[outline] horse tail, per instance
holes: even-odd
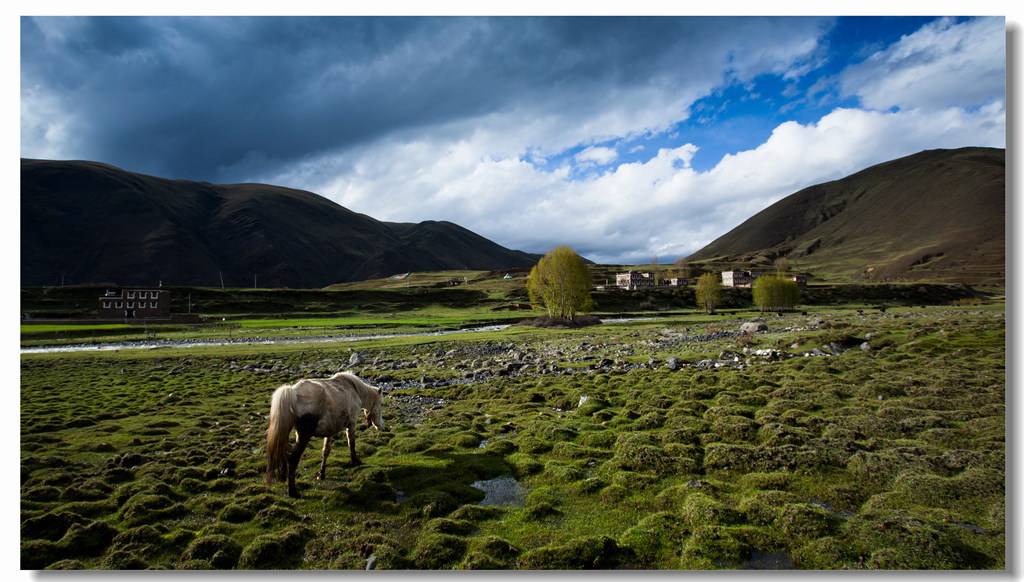
[[[269,424],[267,432],[267,462],[265,482],[268,487],[276,480],[286,481],[288,477],[288,456],[290,434],[295,424],[295,394],[290,385],[282,385],[273,393],[269,418]]]

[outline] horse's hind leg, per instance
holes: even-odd
[[[310,441],[317,422],[315,417],[309,417],[305,416],[300,418],[297,427],[298,438],[294,448],[289,457],[288,476],[288,490],[289,496],[296,498],[300,497],[295,483],[297,467],[302,454]]]
[[[331,446],[331,437],[325,437],[324,440],[322,452],[322,460],[317,478],[321,480],[325,479],[325,474],[327,461]]]

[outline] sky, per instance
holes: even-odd
[[[668,263],[697,251],[765,207],[805,187],[844,177],[869,166],[929,149],[973,146],[1006,147],[1007,19],[1002,16],[575,16],[123,17],[20,16],[20,156],[26,158],[90,160],[160,177],[221,183],[258,182],[311,191],[380,221],[450,220],[506,247],[538,253],[566,244],[593,262],[619,264]]]

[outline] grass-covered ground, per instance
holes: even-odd
[[[767,330],[749,336],[735,333],[742,320],[691,315],[562,331],[523,328],[461,336],[376,339],[340,344],[129,350],[105,353],[27,354],[21,356],[21,566],[25,568],[306,569],[364,568],[393,569],[729,569],[753,567],[812,569],[1001,569],[1005,567],[1005,322],[1001,309],[928,307],[857,312],[850,310],[766,318]],[[263,484],[263,448],[270,393],[282,383],[348,369],[389,390],[384,407],[385,431],[360,428],[357,442],[363,465],[350,468],[344,446],[334,446],[325,481],[315,480],[320,443],[309,447],[298,472],[302,500],[289,499],[280,483],[268,491]],[[512,494],[507,505],[491,505],[488,482]],[[696,362],[731,358],[744,366],[697,367]],[[831,345],[826,355],[786,357]],[[365,363],[349,365],[355,351]]]

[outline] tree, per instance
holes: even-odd
[[[764,275],[756,279],[753,284],[753,301],[761,311],[777,311],[790,310],[796,305],[800,298],[800,291],[798,283],[786,277],[775,275]]]
[[[531,302],[536,306],[547,309],[549,317],[572,318],[578,313],[589,313],[593,308],[593,301],[590,295],[590,279],[588,270],[584,261],[570,246],[560,246],[548,252],[532,269],[527,284],[527,288]]]
[[[708,272],[703,274],[698,278],[696,286],[696,301],[698,305],[704,309],[707,314],[713,314],[721,299],[721,283],[718,277],[712,273]]]
[[[675,272],[675,276],[680,279],[689,279],[691,275],[691,269],[687,258],[683,257],[678,257],[674,262]]]
[[[786,275],[789,271],[791,267],[791,262],[786,256],[782,256],[775,259],[774,264],[776,271],[776,275],[781,276],[779,277]]]
[[[650,265],[650,269],[654,284],[656,286],[660,285],[661,281],[661,272],[660,267],[658,263],[658,257],[656,254],[652,259]]]

